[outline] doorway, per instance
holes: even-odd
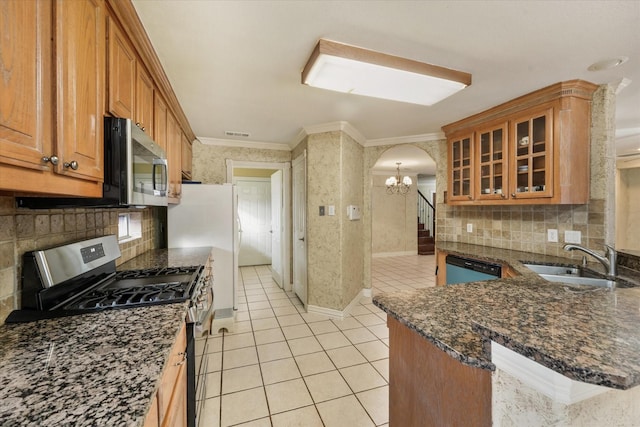
[[[290,163],[245,162],[227,159],[227,182],[234,183],[238,188],[238,199],[241,234],[239,265],[261,265],[270,264],[274,281],[286,291],[290,291],[292,287],[290,270],[291,266],[290,231],[290,182],[291,168]]]

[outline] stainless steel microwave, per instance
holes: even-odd
[[[104,175],[103,198],[65,197],[17,197],[16,202],[18,207],[36,208],[99,207],[158,206],[167,206],[168,200],[167,192],[168,188],[168,164],[164,150],[129,119],[109,117],[105,117],[104,128]]]

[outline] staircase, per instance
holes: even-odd
[[[430,236],[430,230],[425,229],[425,224],[418,222],[418,232],[417,230],[418,238],[418,255],[433,255],[435,252],[435,241],[434,237]]]
[[[417,232],[418,248],[418,255],[433,255],[435,252],[435,239],[432,234],[435,230],[435,208],[418,189],[418,218],[417,222],[418,228]]]

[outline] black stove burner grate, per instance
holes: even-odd
[[[165,302],[170,302],[185,301],[189,296],[189,284],[182,282],[169,282],[167,283],[155,284],[131,288],[114,289],[110,288],[93,290],[83,295],[81,299],[66,306],[65,309],[72,310],[102,309],[106,308],[127,307],[131,307],[145,305],[159,304]]]
[[[184,266],[180,267],[174,267],[154,268],[134,270],[121,271],[117,273],[116,278],[118,280],[134,278],[155,277],[180,274],[191,274],[198,270],[199,266]]]

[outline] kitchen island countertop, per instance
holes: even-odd
[[[142,426],[169,355],[186,315],[187,302],[127,309],[110,310],[67,317],[0,326],[0,426]],[[188,249],[165,249],[149,251],[119,266],[118,270],[204,265],[212,248],[193,248]]]
[[[496,342],[574,380],[619,389],[627,389],[640,384],[640,288],[617,288],[613,290],[589,287],[578,288],[545,281],[523,265],[523,261],[543,263],[576,264],[570,259],[457,243],[439,242],[436,248],[445,252],[508,264],[521,275],[513,278],[374,295],[374,304],[454,358],[468,365],[491,370],[495,368],[491,361],[489,341]]]

